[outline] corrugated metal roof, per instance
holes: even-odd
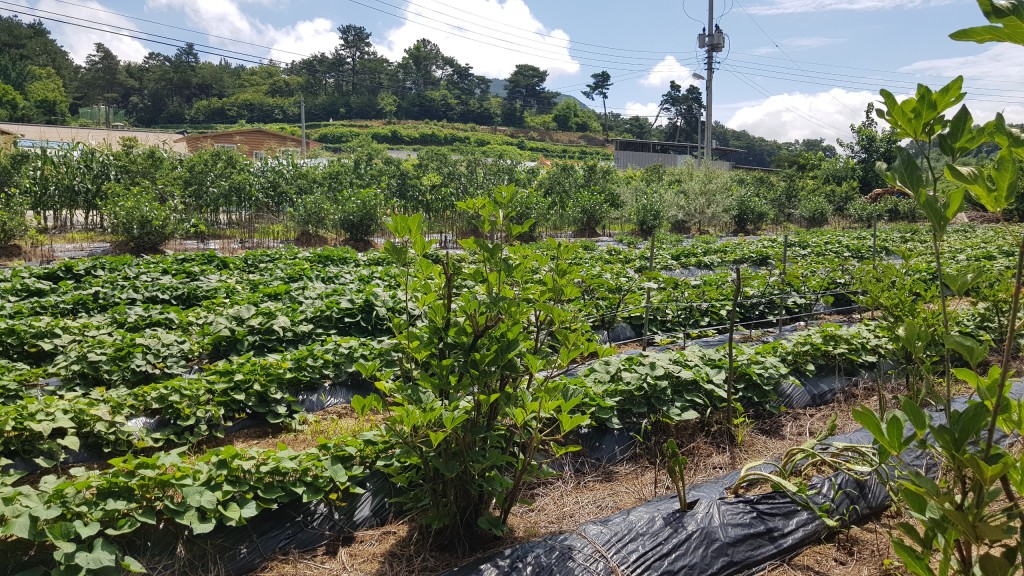
[[[702,143],[698,144],[694,143],[658,141],[647,140],[625,139],[614,138],[610,140],[614,143],[617,142],[626,142],[644,144],[653,144],[667,146],[671,146],[683,148],[692,148],[696,147],[701,148],[705,145]],[[735,148],[715,146],[711,149],[714,150],[732,152],[745,152],[746,150]]]
[[[102,128],[27,124],[0,123],[0,130],[14,135],[19,138],[35,141],[81,143],[93,146],[108,145],[115,149],[120,148],[120,139],[128,137],[136,138],[142,145],[149,146],[163,147],[182,153],[187,152],[187,147],[175,142],[180,135],[173,132],[164,132],[149,130],[134,130],[130,129],[118,130]]]

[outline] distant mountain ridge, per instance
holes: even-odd
[[[490,93],[495,96],[502,98],[506,96],[505,79],[490,79]],[[588,105],[578,98],[572,95],[559,92],[555,93],[559,95],[554,99],[556,104],[560,103],[565,100],[573,100],[581,107],[585,107]]]

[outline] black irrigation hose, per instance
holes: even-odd
[[[783,294],[767,297],[747,299],[741,299],[739,303],[748,303],[769,302],[787,298],[803,298],[842,295],[850,296],[862,294],[862,291],[835,290],[826,292],[798,294]],[[674,306],[683,307],[709,307],[721,304],[732,304],[731,300],[708,302],[662,302],[652,303],[651,307],[665,308]],[[591,322],[621,315],[625,313],[644,310],[647,306],[638,306],[598,315],[585,317],[586,320]],[[777,318],[770,318],[763,321],[779,320]]]
[[[850,306],[806,313],[789,316],[768,318],[736,323],[735,326],[748,326],[795,319],[806,318],[860,310],[863,308],[858,305]],[[728,329],[729,325],[724,325],[705,327],[692,329],[676,332],[651,334],[646,337],[642,337],[618,342],[615,342],[616,345],[628,344],[638,342],[654,337],[666,337],[681,336],[697,332],[707,332]]]

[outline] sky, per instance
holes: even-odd
[[[708,21],[709,1],[699,0],[0,0],[0,16],[15,10],[40,17],[75,59],[81,63],[97,41],[105,43],[124,60],[140,60],[151,50],[169,53],[186,40],[206,46],[204,57],[216,61],[227,52],[243,61],[289,61],[335,48],[338,25],[357,24],[369,29],[378,52],[396,61],[415,40],[426,37],[479,74],[504,79],[520,62],[536,65],[550,72],[547,88],[579,96],[593,73],[607,69],[614,83],[607,103],[609,111],[655,118],[658,102],[671,81],[707,87],[692,74],[707,76],[704,54],[697,46],[697,36]],[[937,88],[959,74],[964,75],[969,106],[977,122],[986,121],[1002,110],[1010,122],[1024,122],[1024,47],[954,42],[947,35],[960,28],[986,23],[975,0],[714,0],[714,20],[728,36],[725,50],[716,56],[713,89],[714,120],[759,136],[785,141],[809,138],[850,139],[850,125],[862,121],[867,103],[879,101],[880,87],[902,96],[912,94],[918,82]]]

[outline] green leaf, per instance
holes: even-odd
[[[197,486],[190,486],[182,489],[182,496],[186,503],[191,507],[209,510],[215,509],[218,503],[217,496],[205,487]]]
[[[74,435],[69,434],[63,438],[57,440],[57,444],[58,443],[66,447],[71,450],[76,451],[80,449],[80,442],[78,437]]]
[[[988,356],[989,348],[987,344],[984,344],[966,335],[954,334],[948,334],[944,336],[946,347],[961,355],[972,367],[976,367]]]
[[[973,131],[973,117],[966,106],[962,106],[951,120],[946,131],[938,135],[937,139],[940,149],[945,156],[954,162],[962,156],[978,147],[981,143],[978,139],[983,137],[984,131]]]
[[[1019,571],[1003,557],[987,552],[980,555],[978,559],[978,565],[980,569],[980,573],[986,576],[1008,576]]]
[[[997,156],[995,162],[985,167],[959,167],[948,163],[945,169],[946,178],[962,186],[967,190],[989,211],[995,213],[1000,213],[1012,205],[1016,194],[1018,175],[1016,159],[1009,148],[1003,148]]]
[[[102,538],[93,539],[93,545],[91,551],[79,551],[74,554],[74,560],[75,564],[87,570],[98,570],[117,566],[117,556],[118,550],[116,546]]]
[[[881,444],[886,445],[887,441],[886,435],[879,415],[873,410],[865,406],[860,406],[853,409],[851,413],[853,419],[871,433],[875,440]]]
[[[905,543],[895,538],[892,541],[894,551],[903,563],[905,568],[912,574],[916,576],[936,576],[929,563],[930,555],[914,549]]]
[[[883,175],[890,184],[906,191],[920,203],[923,196],[927,195],[927,190],[923,173],[915,158],[904,148],[899,148],[897,152],[897,160]]]
[[[1024,0],[978,0],[979,5],[990,25],[986,25],[962,29],[950,34],[950,38],[957,41],[966,41],[979,43],[996,42],[1005,42],[1024,45]]]
[[[905,397],[901,405],[901,409],[913,427],[919,434],[923,433],[927,430],[929,419],[926,413],[909,397]]]
[[[146,568],[137,560],[129,556],[124,556],[121,561],[121,567],[129,572],[143,574],[148,572]]]
[[[23,513],[19,515],[8,519],[3,526],[2,533],[27,540],[32,540],[33,525],[31,516],[27,513]]]

